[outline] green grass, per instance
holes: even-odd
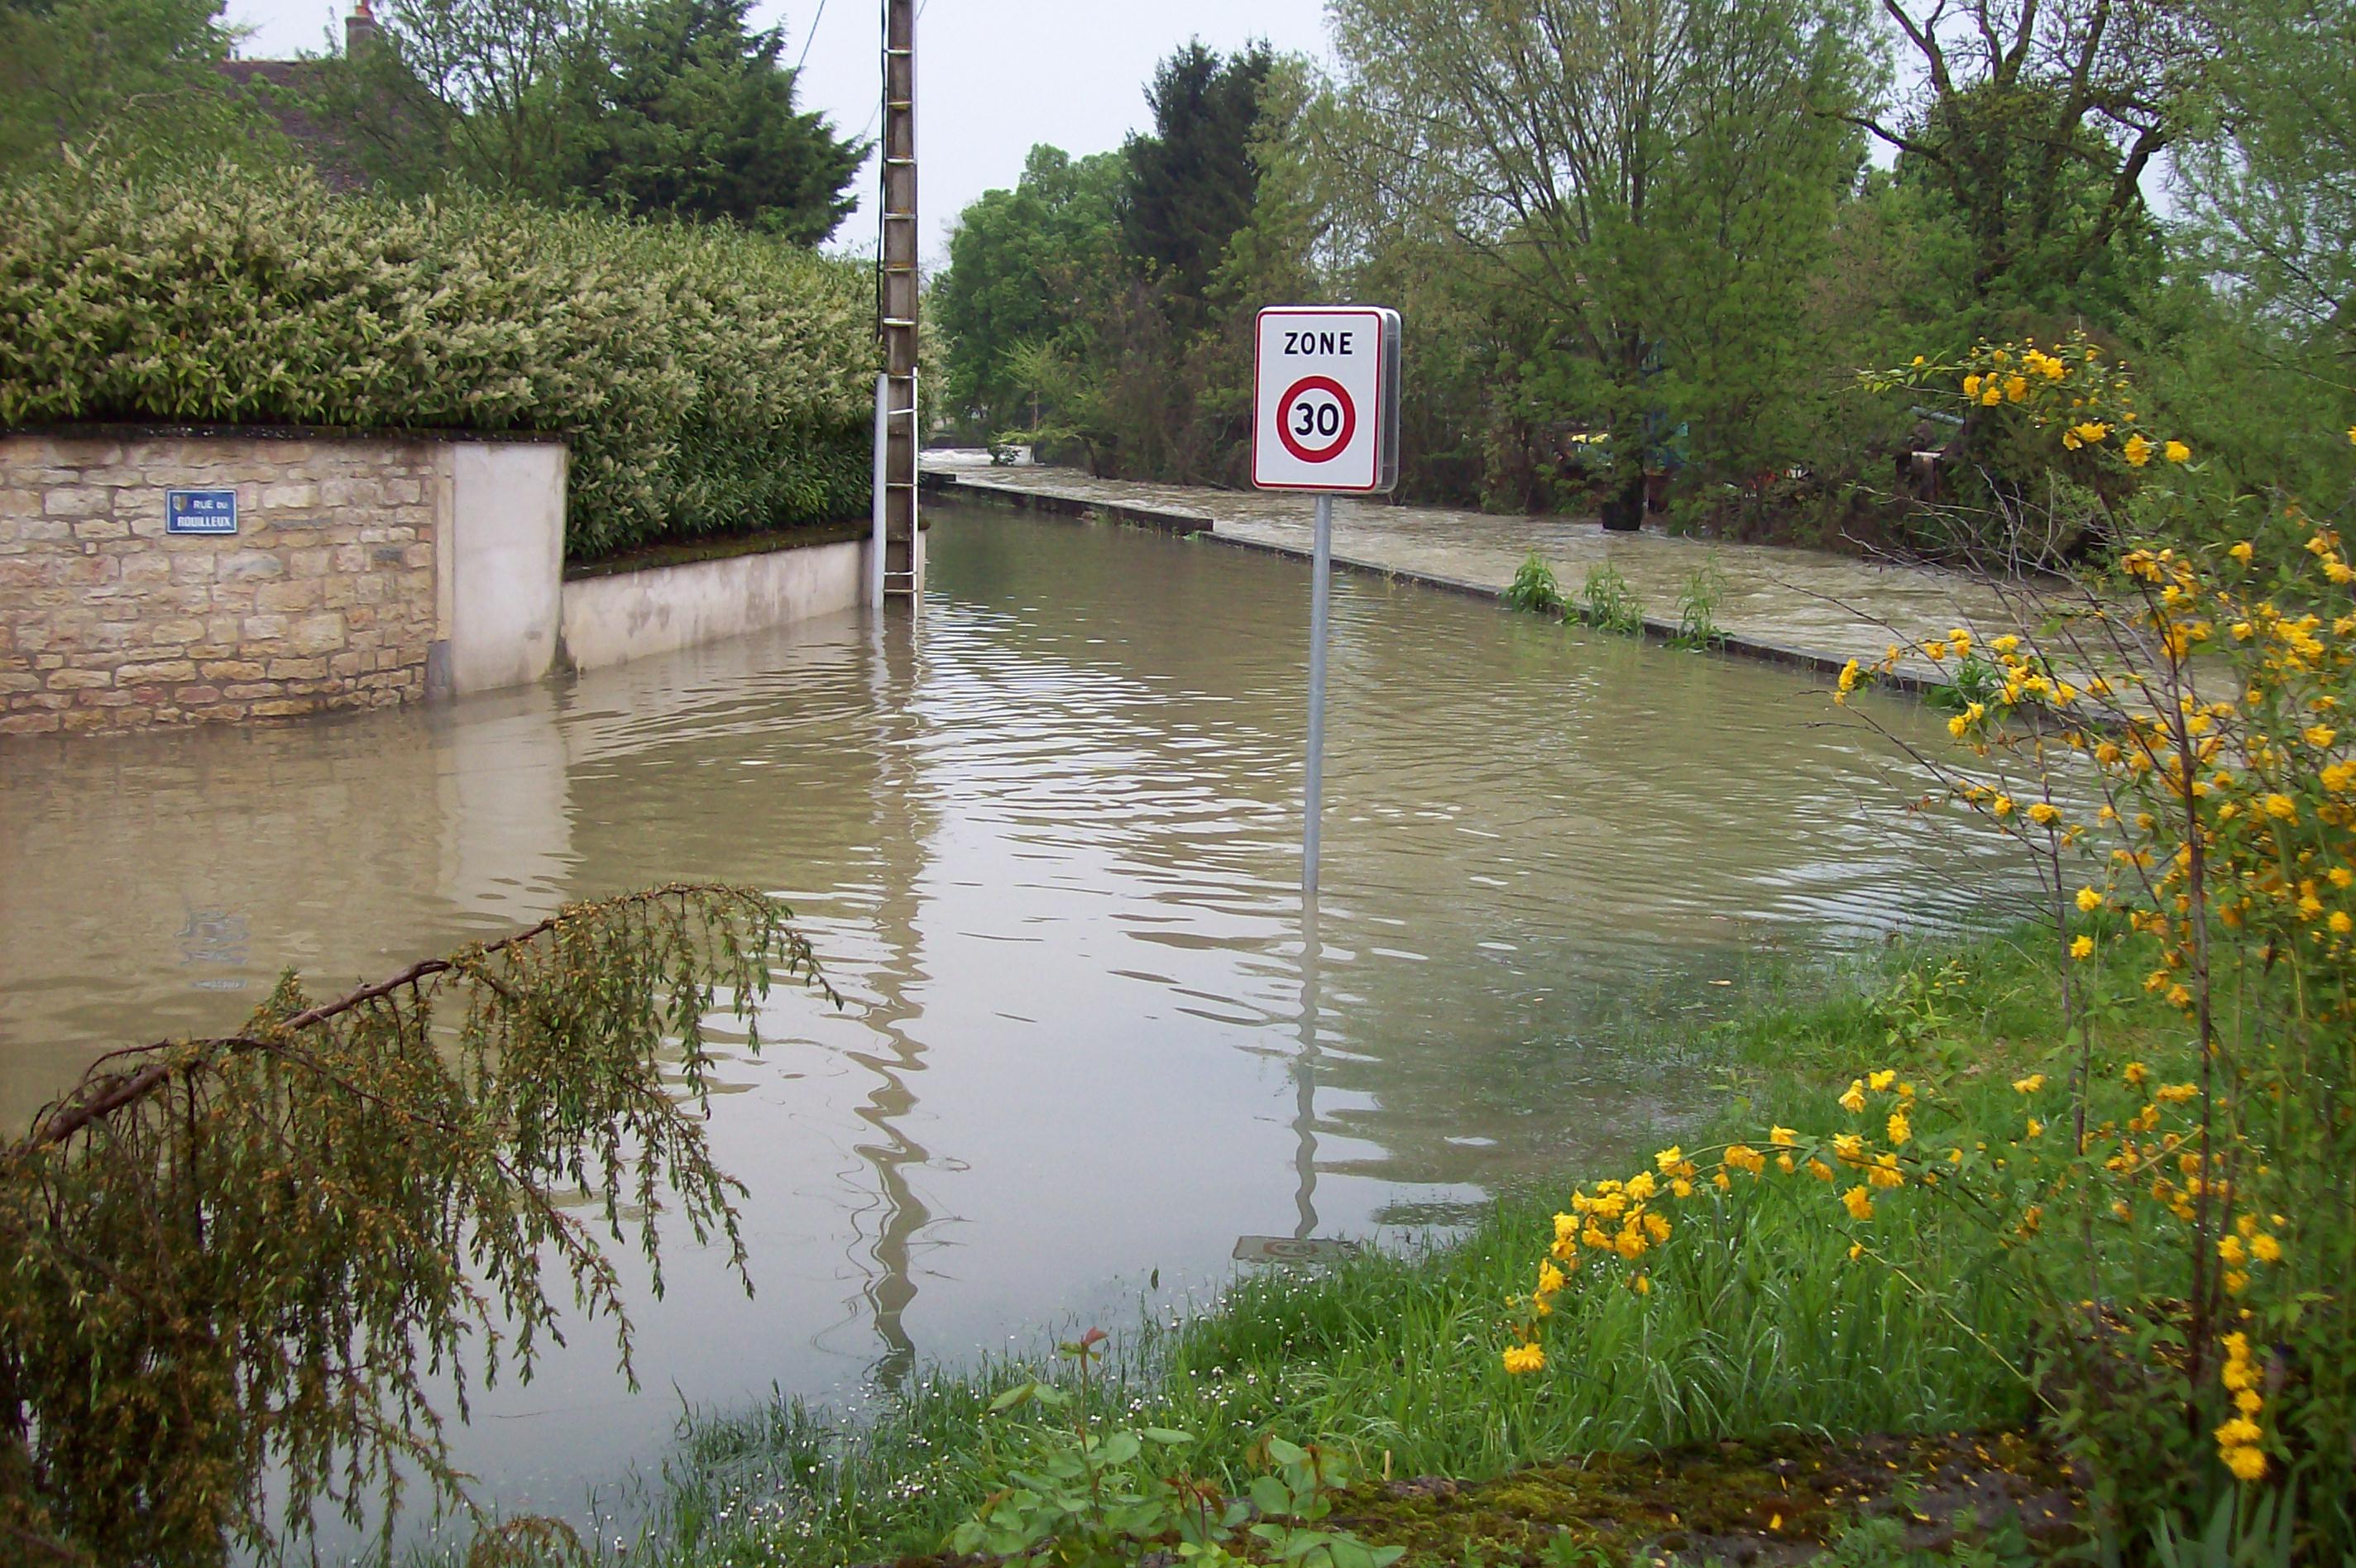
[[[1642,1298],[1624,1286],[1627,1269],[1592,1263],[1577,1273],[1547,1325],[1548,1371],[1515,1380],[1499,1363],[1512,1297],[1526,1296],[1551,1236],[1550,1216],[1572,1184],[1632,1171],[1566,1171],[1558,1189],[1510,1198],[1454,1244],[1403,1253],[1370,1253],[1319,1272],[1271,1270],[1241,1275],[1213,1309],[1175,1325],[1144,1322],[1125,1334],[1090,1405],[1101,1414],[1192,1432],[1191,1467],[1240,1487],[1251,1445],[1266,1432],[1344,1447],[1365,1472],[1481,1479],[1567,1456],[1702,1442],[2009,1427],[2028,1420],[2033,1399],[2024,1370],[2033,1325],[1987,1257],[1986,1232],[1944,1201],[1888,1202],[1868,1233],[1885,1263],[1848,1256],[1858,1232],[1819,1181],[1775,1175],[1719,1199],[1705,1189],[1676,1208],[1676,1234],[1645,1259],[1654,1288]],[[925,1380],[882,1414],[846,1424],[792,1402],[691,1426],[676,1458],[664,1552],[679,1563],[863,1562],[933,1552],[1031,1447],[1030,1418],[988,1415],[989,1399],[1035,1370],[1005,1361]],[[1833,1098],[1854,1073],[1890,1064],[1941,1085],[1917,1118],[1929,1140],[1950,1117],[1987,1126],[2019,1115],[2008,1082],[2019,1071],[2056,1065],[2058,1002],[2050,963],[2022,938],[1988,938],[1951,953],[1894,946],[1831,976],[1785,968],[1758,976],[1739,1016],[1654,1042],[1724,1085],[1723,1135],[1761,1142],[1771,1119],[1817,1134],[1847,1125]],[[2159,1055],[2134,1024],[2111,1049]],[[1719,1141],[1698,1127],[1689,1146]]]

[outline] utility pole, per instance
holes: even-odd
[[[919,599],[923,586],[924,559],[917,514],[917,463],[920,437],[917,411],[917,357],[919,301],[917,197],[915,111],[915,37],[917,0],[884,0],[881,280],[880,313],[885,368],[878,400],[877,526],[882,547],[878,595]]]

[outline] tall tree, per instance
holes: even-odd
[[[1262,90],[1275,59],[1264,43],[1225,58],[1194,39],[1161,64],[1147,92],[1155,123],[1152,134],[1132,136],[1122,149],[1128,170],[1121,203],[1121,227],[1128,251],[1153,274],[1167,280],[1172,295],[1195,318],[1230,240],[1250,219],[1258,182],[1253,147]]]
[[[810,245],[829,238],[855,204],[846,193],[867,147],[838,137],[822,116],[796,109],[794,71],[781,64],[783,31],[748,28],[748,0],[387,0],[381,39],[353,55],[326,88],[330,114],[350,127],[372,176],[396,191],[424,192],[453,177],[548,202],[584,198],[634,211],[699,220],[726,220]]]
[[[2275,315],[2300,336],[2320,336],[2340,354],[2356,357],[2356,0],[2233,0],[2214,8],[2213,119],[2175,156],[2177,184],[2210,270],[2233,281],[2259,310]]]
[[[1344,75],[1338,135],[1360,234],[1408,236],[1480,276],[1482,288],[1501,295],[1487,315],[1507,327],[1494,369],[1512,379],[1520,420],[1607,426],[1623,485],[1633,491],[1641,457],[1684,422],[1712,455],[1740,462],[1762,444],[1761,420],[1776,411],[1801,293],[1859,161],[1859,141],[1843,121],[1862,108],[1875,80],[1860,16],[1844,0],[1340,0],[1333,9]]]
[[[2083,311],[2085,285],[2102,276],[2118,242],[2150,234],[2141,184],[2160,154],[2179,138],[2205,42],[2192,10],[2171,0],[1879,0],[1880,10],[1911,57],[1919,85],[1888,114],[1858,114],[1854,121],[1900,154],[1901,177],[1918,179],[1944,202],[1969,244],[1971,295],[1999,309],[2015,304],[2047,313]]]
[[[1044,144],[1033,147],[1016,187],[989,191],[962,213],[949,241],[949,267],[932,291],[936,316],[948,340],[948,405],[991,435],[1018,427],[1035,430],[1068,411],[1056,407],[1055,361],[1077,359],[1108,286],[1126,270],[1119,251],[1117,207],[1124,165],[1120,154],[1108,153],[1076,161],[1058,149]]]
[[[614,13],[596,80],[586,87],[595,128],[574,179],[584,189],[629,208],[708,220],[724,219],[809,245],[829,239],[856,203],[846,192],[867,152],[866,144],[837,137],[822,114],[797,111],[795,72],[779,62],[785,37],[779,27],[753,32],[746,26],[751,0],[643,0]]]
[[[370,173],[404,193],[427,190],[452,176],[509,193],[545,199],[560,197],[583,154],[581,105],[567,92],[568,81],[593,69],[598,44],[587,0],[389,0],[380,14],[382,37],[348,59],[346,70],[329,83],[330,112],[348,116],[372,154]]]
[[[229,55],[230,35],[220,24],[215,0],[0,0],[0,171],[55,158],[242,155],[255,150],[253,136],[262,128],[230,91],[217,66]]]

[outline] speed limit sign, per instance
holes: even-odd
[[[1338,305],[1263,307],[1257,319],[1252,477],[1257,488],[1314,492],[1307,741],[1305,760],[1302,883],[1304,922],[1312,922],[1319,882],[1323,729],[1334,495],[1386,493],[1396,488],[1399,466],[1400,317],[1393,309]]]
[[[1276,306],[1258,313],[1253,479],[1258,488],[1333,493],[1381,493],[1395,488],[1398,474],[1399,317],[1392,309],[1359,306]]]

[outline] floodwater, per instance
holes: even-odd
[[[457,1456],[507,1506],[576,1512],[590,1483],[659,1466],[682,1405],[725,1410],[777,1389],[847,1403],[1062,1320],[1132,1321],[1138,1297],[1215,1287],[1244,1237],[1366,1237],[1456,1221],[1504,1186],[1639,1153],[1707,1102],[1620,1023],[1725,1005],[1755,954],[1828,955],[1897,927],[1968,922],[2019,880],[1993,846],[1922,837],[1903,806],[1923,786],[1796,674],[1588,635],[1450,594],[1345,575],[1335,583],[1323,907],[1306,932],[1297,887],[1308,571],[1295,561],[1121,528],[943,507],[933,513],[931,594],[921,616],[852,614],[453,707],[288,728],[0,745],[0,1114],[17,1125],[106,1046],[234,1025],[291,964],[321,993],[544,914],[565,900],[671,880],[755,883],[789,900],[849,1006],[783,990],[767,1004],[758,1060],[731,1050],[712,1124],[715,1153],[743,1180],[753,1300],[712,1254],[674,1252],[663,1303],[635,1294],[642,1394],[624,1389],[602,1329],[583,1327],[533,1383],[484,1395]],[[1875,712],[1924,744],[1944,741],[1931,716],[1897,705]]]

